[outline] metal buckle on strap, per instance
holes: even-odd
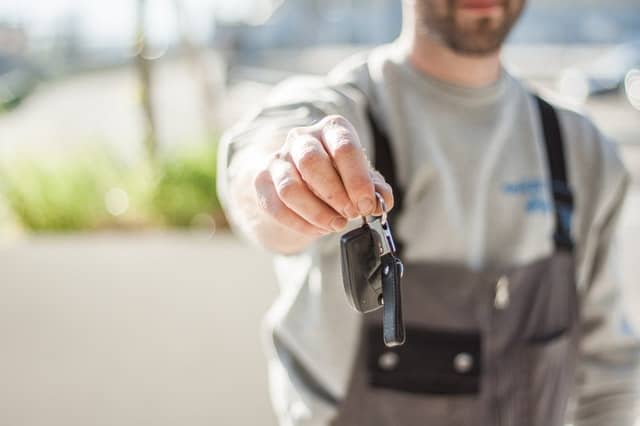
[[[552,180],[552,190],[556,219],[557,222],[553,237],[556,244],[561,249],[571,250],[575,247],[571,234],[571,226],[574,207],[574,197],[570,187],[565,182],[557,180]]]

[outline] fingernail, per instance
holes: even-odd
[[[337,217],[332,220],[332,221],[330,225],[331,227],[334,231],[338,231],[343,230],[347,223],[347,221],[345,218],[341,217]]]
[[[358,209],[361,215],[367,215],[371,213],[373,209],[374,205],[372,200],[369,198],[364,198],[359,201],[358,202]]]
[[[356,218],[358,215],[358,213],[353,205],[353,204],[350,203],[344,210],[344,216],[348,217],[350,219]]]

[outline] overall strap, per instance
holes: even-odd
[[[574,206],[574,199],[567,176],[567,165],[564,150],[564,142],[556,110],[547,102],[538,96],[534,94],[539,110],[543,132],[548,165],[551,179],[550,188],[552,193],[555,216],[555,227],[553,238],[556,250],[573,252],[574,244],[571,234],[571,225]],[[395,206],[389,216],[392,226],[395,225],[397,217],[403,206],[404,193],[398,181],[391,143],[387,134],[379,125],[369,106],[367,112],[374,141],[374,166],[384,177],[393,190]],[[401,255],[403,245],[396,236],[397,253]]]
[[[547,158],[551,181],[550,186],[552,193],[556,220],[553,237],[556,250],[572,252],[574,248],[574,244],[571,234],[571,225],[574,206],[574,199],[567,175],[567,164],[564,149],[564,143],[557,113],[553,106],[538,96],[534,95],[539,109],[544,135]]]
[[[374,168],[381,173],[392,190],[394,198],[394,207],[388,216],[392,229],[394,228],[398,214],[402,209],[403,205],[404,193],[398,181],[391,143],[387,134],[379,125],[369,106],[367,108],[367,116],[369,121],[374,144]],[[396,247],[396,252],[400,257],[403,247],[403,242],[398,239],[397,234],[394,234],[394,240]]]

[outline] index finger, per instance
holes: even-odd
[[[321,130],[321,140],[334,163],[349,197],[361,215],[371,215],[377,205],[374,196],[374,185],[369,172],[369,162],[365,155],[355,130],[347,120],[340,116],[329,116],[323,120]]]

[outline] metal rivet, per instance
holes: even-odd
[[[510,302],[509,286],[510,284],[509,280],[507,276],[501,276],[496,284],[495,291],[494,305],[496,309],[503,309],[507,308]]]
[[[474,361],[472,356],[467,353],[463,352],[456,355],[453,361],[453,365],[455,370],[460,373],[467,373],[472,369]]]
[[[384,370],[390,371],[396,368],[399,362],[399,357],[397,353],[388,351],[385,352],[379,357],[378,362],[379,367]]]

